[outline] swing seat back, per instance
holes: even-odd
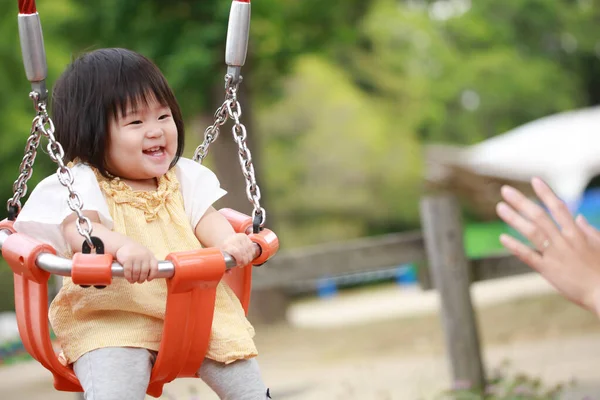
[[[155,398],[161,396],[164,385],[179,377],[195,377],[207,351],[211,331],[217,285],[223,279],[230,285],[247,313],[250,299],[252,272],[251,266],[231,269],[227,275],[224,257],[220,250],[213,248],[173,253],[166,258],[174,264],[175,275],[167,281],[167,295],[165,319],[162,339],[157,359],[153,368],[147,393]],[[61,364],[52,345],[48,321],[48,282],[51,274],[36,266],[36,258],[42,253],[57,254],[52,247],[15,231],[11,221],[0,221],[0,228],[12,232],[2,246],[2,255],[14,272],[15,304],[19,332],[25,348],[29,354],[53,374],[55,388],[60,391],[81,392],[82,388],[71,367]],[[77,253],[72,259],[72,278],[74,283],[81,285],[109,285],[112,279],[111,268],[113,260],[111,255],[90,255]],[[279,245],[277,237],[269,229],[249,238],[260,246],[261,253],[252,265],[260,265],[277,252]],[[252,224],[252,218],[231,209],[221,209],[221,213],[226,217],[238,233],[247,233]]]

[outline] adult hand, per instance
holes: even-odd
[[[531,183],[536,194],[549,211],[549,214],[539,205],[529,199],[517,190],[509,186],[505,186],[500,190],[504,201],[499,203],[496,208],[499,217],[529,240],[533,247],[529,247],[513,237],[504,234],[499,237],[502,245],[518,258],[538,272],[568,299],[600,316],[600,232],[590,225],[583,216],[573,218],[564,202],[559,199],[545,182],[538,178],[534,178]]]

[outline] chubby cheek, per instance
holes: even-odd
[[[177,151],[178,145],[178,133],[175,124],[173,124],[173,128],[169,130],[166,134],[168,137],[167,141],[168,145],[168,151],[174,156]]]
[[[114,171],[115,174],[120,175],[126,174],[131,167],[131,165],[140,163],[138,157],[141,153],[140,149],[125,142],[118,143],[114,143],[108,147],[107,158],[107,163],[109,168]]]

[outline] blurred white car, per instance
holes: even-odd
[[[430,183],[454,189],[469,198],[486,196],[488,203],[498,200],[499,185],[505,182],[521,182],[526,186],[532,177],[537,176],[545,180],[568,205],[573,211],[578,208],[583,198],[584,191],[593,178],[600,175],[600,106],[553,114],[525,124],[507,132],[471,146],[463,147],[439,145],[429,146],[427,160],[429,164],[427,179]]]

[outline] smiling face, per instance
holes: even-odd
[[[137,101],[135,105],[128,105],[123,113],[118,113],[116,117],[111,119],[109,126],[109,132],[106,156],[106,163],[107,169],[111,174],[119,177],[127,183],[134,189],[141,190],[156,189],[156,179],[167,172],[176,156],[178,145],[178,131],[170,107],[160,104],[153,95],[144,100]]]
[[[154,183],[156,179],[176,164],[183,151],[185,132],[181,110],[175,97],[164,76],[156,65],[140,54],[121,48],[98,49],[81,56],[70,64],[54,85],[53,95],[51,104],[56,138],[61,144],[65,153],[65,161],[79,161],[95,168],[105,177],[118,176],[135,184]]]

